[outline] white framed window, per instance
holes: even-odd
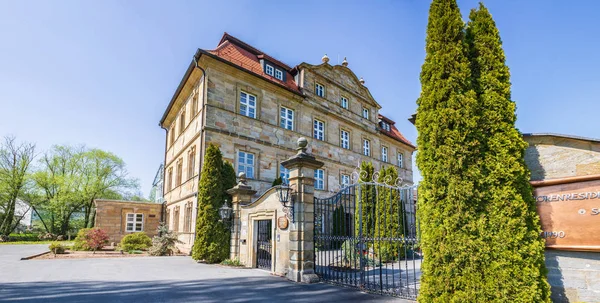
[[[139,213],[127,213],[126,216],[126,232],[139,232],[143,231],[144,215]]]
[[[315,181],[314,184],[314,188],[318,190],[324,190],[324,181],[325,179],[324,174],[324,170],[320,169],[318,169],[314,171],[314,177]]]
[[[324,122],[315,119],[314,121],[313,132],[313,137],[316,139],[320,140],[324,140]]]
[[[281,107],[280,112],[280,127],[290,130],[293,130],[294,118],[294,110],[285,107]]]
[[[367,108],[363,108],[362,113],[363,118],[368,119],[370,119],[369,110]]]
[[[370,156],[370,141],[365,139],[363,139],[363,154],[366,156]]]
[[[347,98],[342,96],[340,99],[340,103],[341,107],[345,108],[343,109],[348,109],[349,105],[348,104],[348,100]]]
[[[240,114],[241,114],[248,117],[255,118],[256,118],[256,96],[242,91],[240,94]]]
[[[290,173],[289,169],[287,169],[282,165],[280,165],[280,172],[279,176],[280,176],[283,182],[283,183],[288,184],[289,182]]]
[[[401,153],[399,153],[397,154],[398,166],[402,168],[403,166],[403,154]]]
[[[269,65],[270,64],[265,64],[265,70],[266,74],[271,75],[269,76],[274,76],[274,70],[273,66]]]
[[[382,161],[384,162],[388,162],[388,148],[383,146],[381,151]]]
[[[341,130],[340,133],[340,144],[342,148],[346,149],[350,149],[350,147],[349,142],[350,144],[349,137],[349,132],[345,131],[346,130]]]
[[[275,71],[275,78],[276,78],[283,81],[283,72],[281,70],[277,69]]]
[[[342,187],[346,187],[350,185],[350,176],[345,174],[341,174],[340,183],[340,184]]]
[[[325,90],[324,86],[318,83],[316,83],[315,86],[315,92],[318,96],[323,97],[324,97]]]
[[[253,179],[254,177],[254,172],[255,156],[254,154],[241,151],[239,151],[238,154],[238,173],[243,172],[245,173],[247,178]]]

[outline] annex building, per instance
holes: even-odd
[[[166,109],[159,124],[165,131],[164,197],[166,221],[170,229],[179,233],[184,244],[179,248],[185,252],[190,250],[194,240],[198,181],[206,146],[211,143],[219,146],[224,159],[232,163],[237,173],[244,172],[248,179],[248,185],[257,191],[255,199],[263,194],[277,177],[288,178],[290,173],[280,163],[296,154],[296,140],[300,137],[310,138],[310,153],[325,165],[314,172],[316,197],[323,197],[349,183],[352,172],[362,160],[372,162],[377,170],[386,165],[395,165],[404,183],[408,185],[413,183],[412,158],[415,146],[404,137],[393,121],[380,114],[381,107],[374,99],[365,85],[365,81],[354,74],[345,59],[341,65],[331,65],[326,54],[319,65],[301,63],[292,67],[226,33],[213,51],[198,49]]]

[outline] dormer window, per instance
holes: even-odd
[[[277,69],[275,71],[275,78],[279,79],[279,80],[283,81],[283,72],[281,70]]]
[[[265,73],[271,76],[274,76],[274,70],[273,66],[269,65],[270,64],[265,64]]]
[[[381,121],[380,123],[380,127],[384,130],[388,131],[389,133],[390,129],[391,131],[390,124],[384,121]]]

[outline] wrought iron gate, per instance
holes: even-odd
[[[365,183],[360,182],[344,188],[329,198],[315,198],[315,271],[322,281],[360,288],[365,291],[412,299],[416,299],[419,286],[421,258],[418,240],[418,226],[416,218],[416,204],[412,187],[391,186],[377,182]]]
[[[271,250],[272,246],[271,242],[272,238],[272,224],[271,220],[258,220],[257,223],[257,242],[256,248],[257,264],[257,268],[265,269],[270,271],[271,269],[272,255]]]

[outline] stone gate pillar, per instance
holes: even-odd
[[[306,148],[308,144],[307,138],[298,138],[298,151],[296,155],[289,159],[282,162],[281,164],[290,171],[289,183],[291,188],[296,191],[294,209],[294,222],[291,223],[289,234],[289,269],[286,277],[292,281],[310,283],[317,282],[318,278],[314,271],[314,262],[315,258],[314,249],[314,170],[322,167],[324,163],[315,159],[315,157],[307,153]]]
[[[237,185],[227,191],[232,197],[233,221],[231,231],[230,254],[230,259],[240,259],[240,231],[241,227],[240,208],[241,205],[250,203],[252,196],[258,192],[254,190],[247,184],[246,175],[242,171],[239,175],[239,180]]]

